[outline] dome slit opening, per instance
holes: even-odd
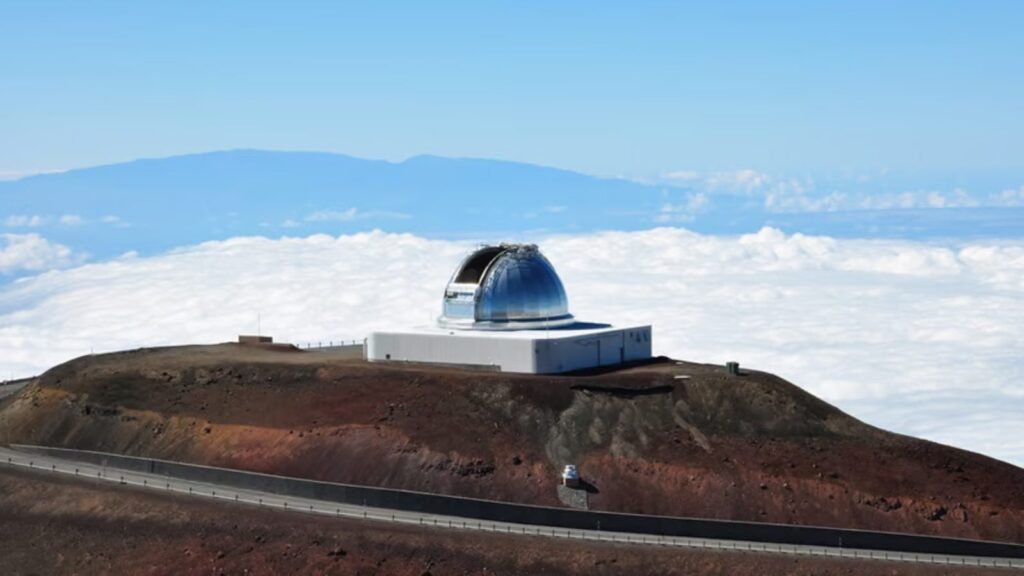
[[[483,248],[474,253],[466,262],[461,269],[455,280],[456,283],[465,284],[479,284],[484,272],[491,263],[505,248],[498,246]]]

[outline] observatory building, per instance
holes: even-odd
[[[466,257],[456,269],[444,291],[441,314],[435,325],[388,332],[373,332],[366,341],[366,356],[369,361],[411,362],[456,365],[519,373],[559,373],[617,364],[651,358],[651,326],[615,327],[605,324],[579,322],[570,313],[565,288],[553,267],[533,244],[502,244],[481,247]]]

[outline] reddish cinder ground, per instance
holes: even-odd
[[[1024,542],[1024,470],[987,457],[870,427],[776,376],[754,371],[732,377],[719,367],[665,360],[588,376],[528,376],[421,366],[369,364],[357,359],[271,347],[220,345],[152,349],[80,358],[50,370],[15,397],[0,401],[0,443],[33,443],[164,458],[319,479],[557,506],[558,473],[565,463],[576,463],[592,488],[591,509],[858,528]]]
[[[696,550],[586,543],[555,539],[431,529],[312,516],[174,496],[106,484],[62,478],[40,472],[0,469],[0,574],[200,574],[227,575],[328,574],[426,576],[473,574],[510,575],[530,574],[595,576],[621,574],[766,576],[773,575],[887,575],[998,574],[1006,570],[948,568],[890,562],[839,560],[769,554],[709,552]]]

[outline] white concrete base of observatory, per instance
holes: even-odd
[[[569,327],[547,330],[491,331],[469,330],[451,330],[435,327],[425,327],[393,332],[373,332],[366,341],[366,360],[461,365],[517,373],[560,373],[651,358],[651,326],[622,327],[584,327]]]

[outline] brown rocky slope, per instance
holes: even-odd
[[[327,480],[557,506],[558,471],[564,463],[576,463],[591,486],[591,509],[900,531],[1024,543],[1024,470],[984,456],[879,430],[855,419],[776,376],[753,371],[732,377],[719,367],[665,360],[599,374],[564,376],[528,376],[421,366],[372,364],[327,353],[302,352],[287,348],[222,345],[150,349],[80,358],[51,369],[17,396],[0,401],[0,443],[31,443],[132,454]]]
[[[172,575],[193,574],[266,576],[284,574],[424,576],[475,575],[605,575],[826,576],[885,575],[925,576],[1007,574],[1007,569],[981,568],[739,552],[615,544],[537,537],[442,529],[326,517],[172,495],[0,466],[0,574],[15,576],[23,574]]]

